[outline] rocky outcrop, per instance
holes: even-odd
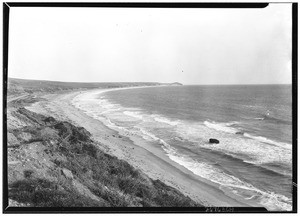
[[[71,171],[65,168],[63,168],[62,171],[62,173],[66,178],[73,179],[73,175]]]

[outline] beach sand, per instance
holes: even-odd
[[[144,140],[138,136],[134,134],[126,132],[118,132],[109,128],[99,120],[94,119],[86,114],[81,110],[77,108],[72,104],[72,100],[78,95],[84,93],[95,93],[95,90],[81,91],[43,95],[42,97],[46,99],[45,101],[40,101],[26,108],[35,112],[52,116],[60,120],[66,120],[78,126],[82,126],[92,134],[94,140],[99,142],[99,148],[110,154],[126,161],[136,168],[143,172],[153,179],[158,179],[171,186],[177,189],[194,200],[208,207],[212,206],[217,207],[248,207],[250,206],[259,207],[260,205],[251,202],[231,193],[220,190],[219,185],[194,174],[182,166],[169,159],[162,150],[159,144],[152,143]],[[96,90],[100,92],[104,90]]]

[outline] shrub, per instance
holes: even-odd
[[[107,190],[100,187],[96,188],[92,188],[91,191],[96,195],[101,198],[102,198],[108,202],[110,206],[115,207],[126,207],[130,206],[131,202],[127,200],[124,195],[121,195],[121,194],[114,190]]]
[[[25,203],[29,203],[34,206],[47,207],[68,207],[72,206],[77,207],[100,206],[107,206],[106,202],[98,202],[91,199],[83,196],[77,193],[77,192],[70,188],[66,191],[61,190],[57,190],[57,186],[56,184],[43,179],[27,179],[21,180],[16,182],[11,185],[11,189],[9,192],[9,197],[19,202]]]
[[[82,150],[85,151],[83,152],[94,158],[97,158],[98,150],[95,146],[95,145],[88,143],[89,144],[85,144],[82,146]]]
[[[29,170],[24,170],[23,174],[24,172],[24,177],[27,178],[31,178],[31,177],[34,172],[35,171]]]

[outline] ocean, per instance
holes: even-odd
[[[205,86],[195,85],[184,85],[182,86],[160,86],[106,91],[92,95],[88,94],[80,95],[73,100],[73,104],[95,119],[104,120],[107,126],[116,130],[121,129],[140,136],[150,142],[155,142],[161,145],[161,150],[175,163],[179,164],[197,175],[220,185],[220,189],[241,196],[247,200],[252,200],[271,210],[292,210],[292,94],[291,85],[231,85],[225,86],[209,85]],[[220,144],[212,144],[208,142],[211,137],[220,140]]]

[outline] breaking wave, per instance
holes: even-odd
[[[291,144],[282,143],[260,136],[255,136],[245,132],[238,127],[240,122],[232,122],[220,123],[212,121],[196,122],[170,119],[160,114],[150,114],[139,108],[126,108],[116,103],[113,103],[101,94],[101,99],[98,92],[93,94],[81,94],[74,98],[72,102],[74,106],[82,110],[88,115],[101,121],[108,126],[116,130],[121,129],[130,132],[133,128],[137,134],[148,141],[154,141],[161,145],[167,156],[173,161],[181,165],[195,174],[218,184],[224,189],[228,190],[243,197],[248,200],[253,200],[257,201],[270,210],[292,210],[291,199],[285,196],[271,192],[262,190],[236,177],[231,175],[212,165],[195,159],[190,156],[183,154],[164,138],[151,131],[151,126],[160,127],[164,129],[164,133],[172,131],[173,139],[179,142],[191,141],[201,147],[209,149],[233,156],[251,164],[262,165],[285,165],[291,168],[292,148]],[[218,138],[221,144],[210,144],[207,142],[209,138]],[[129,129],[126,121],[134,121],[134,127]],[[119,125],[120,119],[126,125]]]

